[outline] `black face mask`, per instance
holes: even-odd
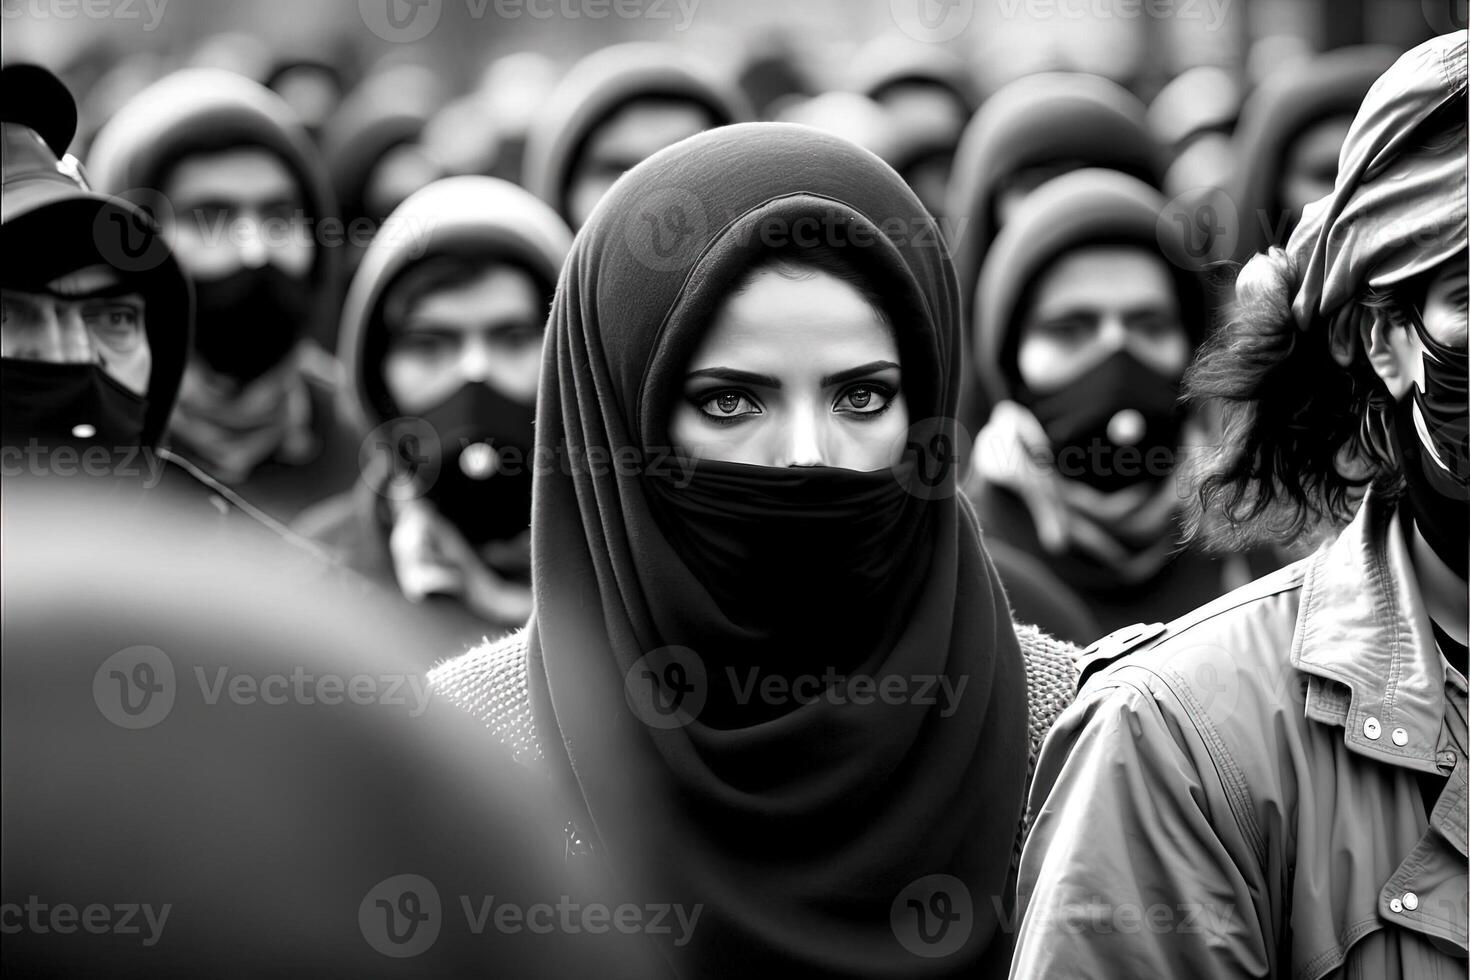
[[[707,460],[688,460],[677,473],[652,474],[650,481],[668,538],[691,571],[708,590],[732,624],[747,632],[736,655],[748,662],[753,650],[760,666],[792,674],[855,666],[881,639],[886,623],[901,620],[905,600],[896,593],[922,584],[895,582],[898,570],[913,566],[895,541],[922,540],[921,534],[898,531],[910,498],[892,471],[861,472],[825,467],[774,468]]]
[[[1467,428],[1467,351],[1451,349],[1431,338],[1414,316],[1410,318],[1424,347],[1424,388],[1417,385],[1394,406],[1392,424],[1395,449],[1403,465],[1407,502],[1420,533],[1433,552],[1463,579],[1467,577],[1470,547],[1470,523],[1466,520],[1470,504],[1470,440]],[[1428,446],[1422,441],[1412,417],[1417,404],[1430,440]]]
[[[4,403],[0,424],[5,446],[24,446],[33,441],[46,448],[69,446],[81,451],[101,447],[111,453],[129,452],[140,446],[147,407],[147,399],[127,389],[96,364],[62,364],[5,358],[0,360],[0,403]]]
[[[534,444],[534,407],[515,402],[484,383],[474,382],[465,385],[443,403],[419,414],[438,436],[437,468],[421,455],[415,460],[399,459],[399,467],[410,463],[434,478],[424,480],[423,496],[474,545],[516,537],[529,526]],[[400,455],[433,452],[432,443],[427,448],[407,434],[394,440]],[[421,423],[405,422],[405,434]]]
[[[243,382],[253,380],[283,361],[303,335],[310,306],[310,287],[308,281],[288,275],[269,263],[260,268],[243,269],[217,280],[195,280],[197,303],[195,350],[213,370]]]
[[[1179,383],[1146,366],[1122,349],[1107,360],[1055,393],[1032,398],[1029,407],[1050,439],[1057,475],[1086,483],[1103,492],[1114,492],[1142,482],[1162,480],[1172,472],[1182,426],[1182,413],[1178,405]]]

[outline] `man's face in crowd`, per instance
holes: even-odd
[[[128,292],[118,272],[104,264],[84,268],[47,283],[42,291],[0,290],[3,321],[0,325],[0,357],[60,364],[96,364],[103,368],[109,376],[138,395],[146,395],[152,360],[145,327],[145,303],[141,294]]]
[[[544,330],[544,299],[530,275],[519,269],[502,265],[489,267],[483,275],[462,284],[434,291],[415,302],[400,323],[392,324],[383,375],[390,397],[401,412],[413,414],[442,403],[467,383],[484,382],[509,399],[529,406],[535,403]]]
[[[571,182],[568,200],[572,227],[579,228],[584,224],[599,200],[622,174],[658,151],[709,128],[711,124],[708,111],[696,104],[671,100],[646,100],[633,103],[619,110],[595,131],[582,154]]]
[[[188,275],[202,281],[221,279],[243,269],[261,268],[269,263],[292,277],[305,277],[313,261],[314,247],[309,226],[303,220],[305,203],[297,180],[280,159],[262,148],[242,148],[186,157],[175,166],[162,189],[174,213],[165,231],[175,254]]]

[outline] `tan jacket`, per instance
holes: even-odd
[[[1127,978],[1464,978],[1467,941],[1466,683],[1439,653],[1413,577],[1400,518],[1371,493],[1353,523],[1316,554],[1143,636],[1147,644],[1089,679],[1044,744],[1032,789],[1033,827],[1020,868],[1021,923],[1012,977]]]

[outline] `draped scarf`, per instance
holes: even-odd
[[[1027,695],[1024,667],[1003,594],[968,504],[956,491],[954,416],[961,371],[958,291],[951,263],[932,219],[894,171],[872,154],[836,137],[795,125],[756,122],[707,132],[668,148],[626,174],[604,198],[574,243],[551,310],[538,406],[528,670],[536,717],[586,836],[618,880],[647,902],[678,903],[700,915],[688,941],[654,935],[677,973],[915,976],[1006,972],[1011,857],[1024,801]],[[887,472],[849,475],[891,518],[878,526],[855,524],[885,583],[866,646],[842,653],[841,674],[816,696],[778,712],[725,713],[716,724],[680,698],[702,669],[711,691],[760,626],[738,621],[705,578],[710,567],[678,532],[684,511],[666,502],[691,482],[667,447],[669,414],[700,335],[741,274],[772,244],[831,236],[888,284],[912,427],[904,463]],[[705,494],[754,479],[785,507],[800,499],[802,481],[781,470],[695,462]],[[874,696],[885,682],[907,686],[908,697]],[[884,493],[881,481],[897,480],[901,493]]]

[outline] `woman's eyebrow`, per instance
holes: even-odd
[[[827,387],[866,376],[886,369],[899,369],[899,365],[891,361],[879,360],[824,376],[821,380],[821,387]]]
[[[760,386],[777,389],[782,387],[781,381],[775,377],[724,367],[711,367],[690,372],[685,379],[690,379],[708,377],[733,382]]]

